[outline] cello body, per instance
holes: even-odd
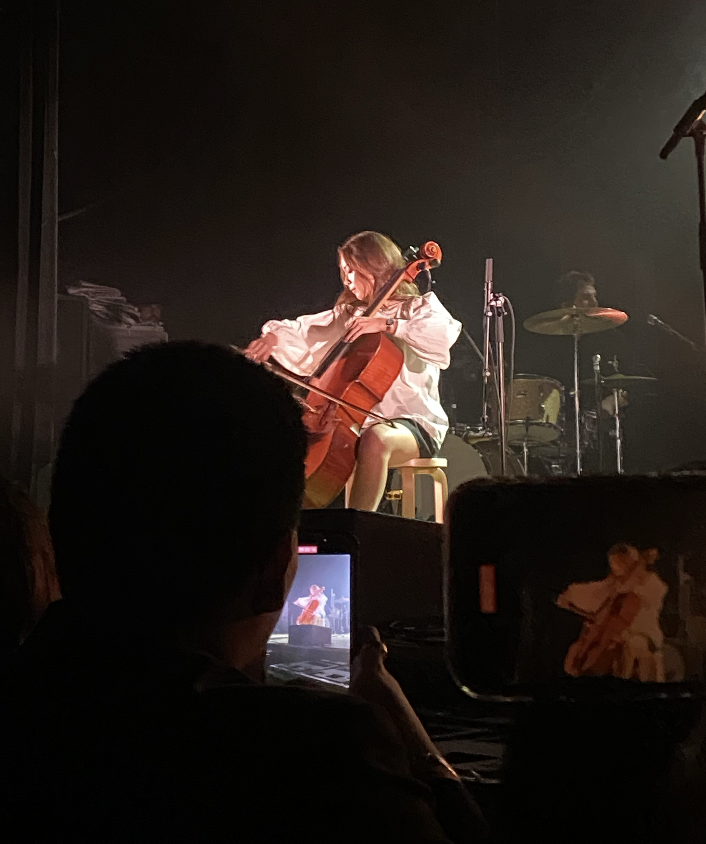
[[[641,607],[641,598],[633,592],[624,592],[614,597],[594,621],[584,623],[584,629],[576,642],[570,648],[565,661],[565,671],[572,676],[602,676],[614,674],[616,663],[622,658],[622,644],[620,639],[624,631],[628,629],[636,617]]]
[[[360,337],[346,349],[344,353],[327,368],[323,375],[309,380],[312,387],[319,387],[367,411],[380,402],[401,371],[404,354],[389,336],[384,334],[367,334]],[[361,426],[368,415],[339,406],[333,410],[330,428],[312,442],[306,457],[306,483],[303,506],[308,509],[325,507],[340,494],[353,471],[356,459],[356,446]],[[304,424],[315,433],[322,415],[330,405],[328,400],[313,391],[306,396],[306,404],[312,408],[304,413]]]
[[[296,624],[300,626],[303,625],[316,625],[316,612],[321,602],[319,598],[313,595],[309,600],[306,606],[296,620]]]

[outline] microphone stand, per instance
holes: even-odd
[[[495,369],[494,378],[498,388],[499,418],[498,422],[499,430],[499,442],[501,466],[501,473],[503,477],[507,477],[507,453],[506,390],[504,344],[504,318],[506,314],[506,297],[501,294],[492,294],[488,309],[492,311],[494,325],[495,355]]]
[[[492,316],[491,300],[493,295],[493,258],[488,258],[485,263],[484,306],[483,367],[482,406],[481,424],[483,433],[489,431],[489,400],[488,393],[491,374],[490,349],[491,320]]]
[[[481,434],[490,434],[490,399],[489,394],[491,379],[496,389],[496,397],[498,404],[498,435],[500,452],[501,476],[507,476],[507,427],[506,412],[507,408],[504,345],[504,318],[507,314],[506,305],[508,301],[504,295],[493,293],[493,258],[487,258],[485,266],[484,302],[483,374]],[[464,332],[476,350],[480,353],[471,337]],[[491,357],[491,341],[494,348],[494,361]]]
[[[679,340],[690,347],[695,352],[701,351],[696,343],[653,314],[649,314],[647,318],[648,325],[659,328],[667,334]]]
[[[706,302],[706,184],[704,163],[706,147],[706,126],[702,120],[706,111],[706,93],[691,104],[675,128],[670,138],[659,153],[660,157],[665,160],[683,137],[689,137],[693,139],[696,159],[698,186],[699,218],[699,257],[704,289],[704,298]]]

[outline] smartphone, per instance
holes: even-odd
[[[298,570],[286,602],[277,624],[268,642],[266,669],[269,680],[276,682],[300,681],[334,691],[348,692],[350,681],[351,632],[354,628],[353,583],[353,564],[356,557],[357,546],[352,536],[314,533],[300,535],[298,551]]]
[[[450,500],[445,553],[445,615],[448,665],[459,687],[473,697],[492,700],[570,699],[605,694],[632,697],[703,695],[706,642],[706,476],[687,474],[656,477],[627,476],[473,481],[459,488]]]

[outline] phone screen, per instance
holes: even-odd
[[[600,477],[470,484],[454,493],[450,507],[447,571],[447,613],[448,651],[453,674],[462,689],[477,697],[531,698],[538,694],[572,698],[610,689],[623,696],[639,697],[703,692],[706,641],[706,477]]]
[[[299,546],[297,574],[278,622],[268,642],[267,673],[271,679],[281,682],[299,680],[327,687],[331,690],[347,690],[350,683],[351,597],[351,555],[347,553],[331,553],[317,544]]]

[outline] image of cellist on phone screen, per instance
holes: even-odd
[[[585,619],[581,634],[568,650],[564,663],[564,671],[571,676],[611,676],[644,681],[665,682],[663,652],[664,635],[660,625],[660,616],[668,587],[652,569],[660,554],[656,548],[640,550],[634,545],[622,542],[612,546],[608,552],[609,573],[605,580],[573,583],[555,600],[558,606],[576,613]]]
[[[325,626],[325,606],[327,602],[327,597],[324,593],[325,588],[312,583],[310,587],[310,593],[308,596],[296,599],[293,603],[297,606],[302,608],[302,612],[296,620],[296,625],[308,625]]]

